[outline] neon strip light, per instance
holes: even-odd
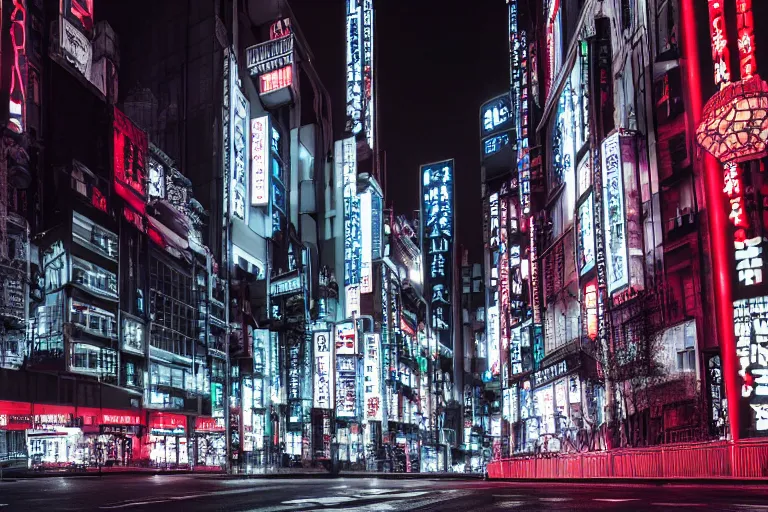
[[[26,11],[25,0],[14,0],[13,7],[10,17],[10,31],[11,43],[14,54],[11,73],[12,75],[10,91],[9,112],[9,128],[16,133],[23,133],[26,127],[26,54],[25,50],[26,42]]]

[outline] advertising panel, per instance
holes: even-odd
[[[622,173],[620,141],[618,131],[603,141],[601,150],[602,164],[604,227],[605,245],[608,258],[607,271],[607,285],[609,294],[629,284],[628,251],[627,247],[624,184]]]
[[[498,272],[498,293],[500,304],[500,324],[501,354],[500,358],[501,364],[501,378],[503,383],[506,383],[509,377],[510,351],[510,293],[508,239],[508,209],[509,203],[507,195],[500,198],[499,243]]]
[[[357,390],[356,367],[356,356],[337,356],[336,361],[336,416],[340,418],[353,418],[357,416]]]
[[[114,111],[114,137],[113,141],[114,167],[114,177],[117,193],[124,198],[128,198],[125,193],[126,187],[136,193],[143,199],[146,195],[146,161],[148,150],[148,141],[147,134],[136,126],[128,117],[115,106]]]
[[[425,254],[425,294],[430,305],[430,325],[435,332],[438,341],[445,347],[452,349],[452,276],[454,256],[453,239],[454,235],[453,184],[454,161],[452,159],[420,166],[421,182],[421,197],[422,247]]]
[[[364,387],[365,419],[371,421],[382,421],[381,393],[381,363],[379,355],[380,351],[380,334],[364,334],[365,343],[364,362]]]
[[[265,95],[293,85],[293,66],[287,66],[266,73],[259,76],[259,91],[260,95]]]
[[[494,305],[488,308],[486,329],[487,335],[487,340],[488,368],[493,376],[499,375],[500,371],[500,353],[501,355],[499,340],[499,316],[498,305]]]
[[[250,107],[248,101],[240,90],[235,53],[230,49],[226,49],[224,59],[224,80],[222,108],[222,135],[224,182],[224,208],[229,210],[229,216],[246,221],[247,182],[247,167],[249,147]]]
[[[362,240],[360,212],[360,198],[357,193],[357,187],[356,183],[357,175],[356,146],[355,139],[351,137],[343,141],[342,176],[344,211],[344,267],[346,311],[346,317],[350,318],[360,314],[360,271],[362,256]]]
[[[346,130],[354,135],[358,134],[363,128],[362,112],[363,108],[363,55],[360,41],[363,21],[360,0],[346,0],[346,79],[347,90],[346,95],[347,104],[346,113]]]
[[[372,237],[373,233],[372,212],[372,194],[371,190],[367,190],[360,195],[360,217],[361,239],[361,280],[360,293],[370,293],[373,291],[372,280]]]
[[[363,86],[365,106],[363,127],[366,134],[366,139],[370,148],[373,148],[374,132],[375,127],[374,116],[374,109],[375,105],[374,94],[375,79],[374,78],[374,19],[373,0],[363,0],[363,21],[362,28],[363,50]]]
[[[481,137],[485,137],[511,128],[514,121],[511,109],[511,101],[509,92],[493,98],[482,105],[480,110],[481,120]]]
[[[742,399],[747,401],[753,416],[751,424],[761,435],[765,435],[768,430],[768,335],[768,296],[734,301],[734,324],[737,352],[739,360],[739,374],[743,380],[742,391]]]
[[[332,386],[334,379],[332,356],[331,332],[313,332],[314,342],[314,394],[313,407],[320,409],[333,409],[333,390]]]
[[[269,159],[270,141],[269,117],[266,115],[251,120],[251,205],[256,206],[266,206],[269,202],[269,180],[270,176],[269,167],[270,157]]]
[[[583,276],[595,266],[595,248],[594,225],[593,221],[594,215],[594,197],[591,192],[588,197],[584,200],[578,208],[577,229],[576,233],[577,241],[577,260],[579,275]]]
[[[267,41],[250,47],[246,49],[246,58],[247,68],[251,76],[255,76],[265,74],[275,70],[289,66],[293,64],[294,44],[294,38],[293,34],[289,34],[283,37]]]
[[[336,325],[335,332],[335,351],[336,355],[354,355],[358,353],[356,343],[357,334],[354,322],[344,322]]]

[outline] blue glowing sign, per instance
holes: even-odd
[[[436,332],[439,341],[446,347],[452,350],[452,284],[454,223],[453,214],[453,184],[454,162],[453,159],[421,166],[421,188],[422,250],[425,255],[425,291],[430,304],[430,324]]]
[[[511,99],[509,93],[505,93],[486,102],[482,105],[480,110],[481,124],[481,137],[485,137],[508,129],[513,128],[514,118],[511,107]]]
[[[509,133],[504,133],[499,135],[491,136],[483,141],[483,157],[488,157],[499,152],[510,145],[510,137]]]

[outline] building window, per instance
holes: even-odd
[[[103,256],[113,260],[117,259],[118,249],[118,240],[117,235],[95,223],[86,217],[76,212],[73,212],[73,240],[80,245],[89,249]]]
[[[695,349],[692,347],[677,352],[677,370],[680,372],[691,372],[695,371],[696,367],[696,358]]]
[[[125,366],[125,386],[136,387],[137,385],[136,372],[136,368],[134,362],[127,362]]]
[[[71,308],[71,321],[83,329],[90,334],[110,338],[114,338],[117,333],[117,326],[114,314],[100,308],[73,300]]]
[[[98,295],[107,296],[117,298],[117,282],[116,275],[94,264],[73,256],[72,259],[73,283],[85,288]]]

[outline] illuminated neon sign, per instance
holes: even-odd
[[[365,103],[364,120],[364,129],[366,133],[366,139],[370,147],[373,148],[373,134],[375,126],[374,117],[374,108],[375,104],[374,95],[374,88],[375,84],[374,75],[373,42],[374,44],[374,19],[373,0],[363,0],[363,23],[362,28],[363,50],[363,87]]]
[[[15,133],[21,134],[26,128],[26,96],[27,82],[26,35],[27,9],[25,0],[13,0],[10,16],[10,31],[11,49],[13,53],[11,70],[9,110],[9,123],[8,128]]]
[[[605,243],[610,259],[608,267],[608,292],[611,293],[629,284],[629,273],[626,231],[626,222],[624,198],[624,182],[621,163],[621,150],[618,132],[613,134],[602,143],[602,170],[603,174]]]
[[[145,165],[148,148],[147,134],[137,127],[128,117],[115,107],[114,112],[114,137],[113,142],[114,164],[114,176],[115,182],[128,187],[142,198],[146,197],[146,172]],[[125,198],[124,194],[120,194],[121,188],[117,188],[118,193]]]
[[[262,96],[293,85],[293,69],[291,65],[274,70],[259,76],[259,91]]]
[[[346,62],[347,76],[346,80],[347,86],[347,109],[346,130],[355,135],[362,130],[363,84],[363,58],[360,41],[361,23],[362,25],[360,0],[347,0],[346,35]]]
[[[430,306],[430,325],[435,332],[438,340],[445,347],[452,348],[452,285],[454,221],[453,216],[453,184],[454,160],[448,160],[420,166],[421,184],[421,196],[422,246],[426,253],[426,293]]]
[[[350,318],[360,313],[360,291],[362,248],[362,232],[360,224],[360,198],[357,192],[357,160],[355,139],[351,137],[342,141],[342,175],[344,210],[344,253],[346,316]]]
[[[714,76],[715,84],[721,88],[728,84],[731,78],[730,69],[730,61],[726,28],[726,22],[724,8],[724,0],[708,0],[709,14],[709,27],[712,50],[712,58],[714,65]]]
[[[333,392],[334,366],[332,362],[331,332],[313,332],[315,352],[314,355],[315,362],[314,367],[314,394],[313,407],[320,409],[329,409],[333,408]]]
[[[263,206],[268,204],[269,198],[269,119],[267,115],[251,120],[251,204],[255,206]]]

